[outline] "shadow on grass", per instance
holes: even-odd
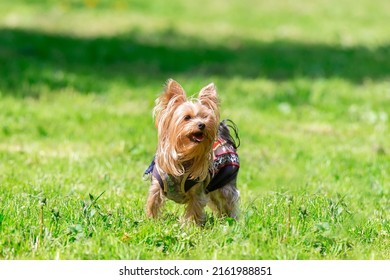
[[[198,38],[186,37],[171,30],[154,34],[143,34],[136,31],[112,37],[84,38],[22,30],[0,29],[0,91],[4,94],[10,94],[16,96],[38,96],[44,87],[50,90],[72,87],[81,92],[92,92],[103,93],[111,81],[119,81],[135,84],[157,82],[159,85],[169,77],[182,76],[214,76],[224,78],[241,77],[250,79],[261,77],[280,81],[301,77],[313,79],[320,78],[342,78],[354,83],[360,83],[366,79],[379,80],[389,78],[390,68],[390,46],[386,45],[371,49],[364,46],[347,47],[321,44],[309,44],[285,41],[270,42],[240,41],[236,39],[216,45],[203,42]]]

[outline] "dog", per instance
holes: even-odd
[[[198,98],[187,98],[186,94],[181,85],[170,78],[166,83],[165,90],[156,100],[156,104],[153,110],[153,114],[158,134],[158,143],[156,153],[151,163],[145,172],[145,175],[151,175],[151,184],[147,198],[146,213],[148,217],[157,218],[165,201],[169,199],[181,204],[185,204],[184,222],[190,221],[203,226],[206,220],[205,206],[208,205],[218,217],[227,217],[238,218],[239,212],[239,192],[236,186],[238,172],[240,164],[237,152],[239,137],[236,125],[230,120],[220,121],[219,102],[215,85],[212,83],[202,88],[199,93]],[[236,139],[232,137],[229,128],[233,129]]]

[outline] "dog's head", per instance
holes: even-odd
[[[188,99],[182,87],[176,81],[169,79],[164,92],[156,101],[156,105],[153,112],[158,133],[158,138],[157,161],[160,167],[163,167],[166,171],[175,176],[183,175],[187,168],[186,164],[191,165],[191,177],[197,177],[201,178],[207,175],[207,170],[212,153],[212,147],[217,135],[219,120],[219,112],[217,92],[214,84],[210,84],[201,89],[197,98],[192,98]]]

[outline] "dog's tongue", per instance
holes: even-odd
[[[198,142],[202,142],[204,139],[204,134],[201,132],[197,133],[194,133],[193,136],[194,140],[196,140]]]

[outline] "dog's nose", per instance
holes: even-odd
[[[200,130],[204,130],[205,128],[205,124],[201,122],[199,122],[198,125],[198,127]]]

